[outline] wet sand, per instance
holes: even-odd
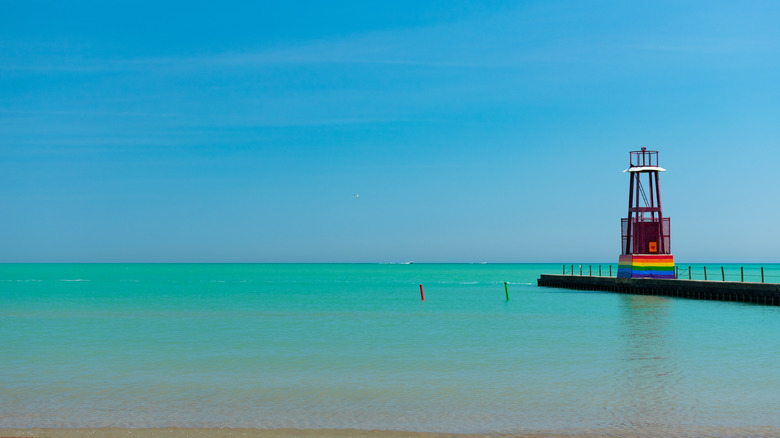
[[[69,429],[54,429],[42,428],[40,429],[0,429],[0,438],[32,437],[45,438],[111,438],[120,437],[143,438],[182,438],[186,437],[203,438],[230,438],[234,437],[249,438],[421,438],[468,438],[488,435],[481,435],[392,431],[341,429],[252,429],[230,428],[149,428],[145,429],[123,428]],[[549,434],[523,435],[523,436],[543,438],[551,438],[556,435]],[[510,436],[508,435],[492,435],[496,436]]]
[[[0,438],[117,438],[121,437],[140,438],[183,438],[187,437],[202,438],[364,438],[589,438],[607,438],[684,437],[708,437],[717,438],[736,437],[767,438],[780,436],[780,429],[769,427],[752,427],[745,428],[658,429],[652,428],[637,430],[611,430],[583,431],[571,430],[555,432],[531,432],[484,434],[467,434],[345,429],[252,429],[230,428],[138,428],[52,429],[37,428],[25,429],[0,429]]]

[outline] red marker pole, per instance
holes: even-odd
[[[425,300],[423,290],[423,286],[421,283],[420,285],[421,301],[424,301]]]

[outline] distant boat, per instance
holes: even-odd
[[[405,264],[407,265],[415,263],[412,261],[406,261],[408,262],[403,262],[399,264]]]

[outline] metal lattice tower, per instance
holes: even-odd
[[[663,216],[658,174],[666,170],[658,166],[658,151],[649,151],[643,146],[640,151],[630,151],[630,167],[624,171],[630,175],[628,210],[628,217],[622,219],[622,255],[639,254],[670,254],[670,223],[669,218]],[[642,179],[646,179],[647,195],[643,187]],[[644,206],[640,206],[640,198],[643,202]]]

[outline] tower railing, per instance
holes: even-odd
[[[658,151],[648,151],[643,148],[642,150],[638,151],[630,151],[630,167],[658,167]]]
[[[659,218],[640,216],[632,218],[632,227],[631,246],[628,252],[626,246],[629,236],[627,231],[629,220],[628,218],[621,218],[621,255],[634,254],[646,254],[650,253],[659,254],[671,254],[670,241],[670,218],[666,217],[660,219],[660,229],[656,228],[657,232],[651,234],[654,235],[643,234],[641,230],[646,228],[637,225],[641,223],[649,223],[658,222]],[[657,243],[657,250],[654,252],[644,250],[645,244],[654,241]],[[660,239],[663,239],[663,245],[661,245]]]

